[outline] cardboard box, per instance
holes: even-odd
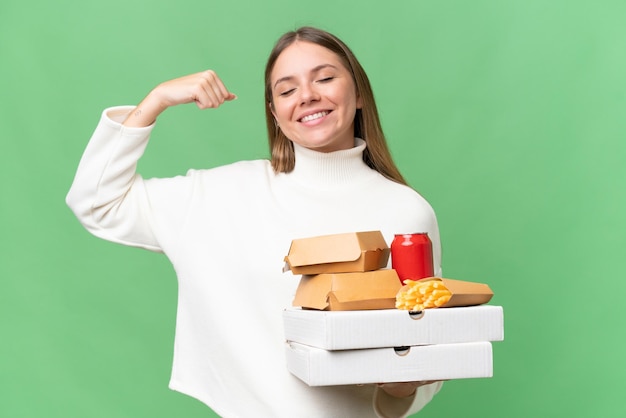
[[[401,286],[397,272],[392,269],[381,269],[373,271],[354,273],[344,273],[322,274],[311,276],[302,276],[293,301],[291,305],[311,309],[337,311],[340,310],[350,310],[395,309],[396,295]]]
[[[381,232],[377,231],[367,231],[350,233],[327,235],[293,240],[288,254],[285,258],[286,263],[284,271],[291,270],[293,274],[311,275],[325,273],[362,272],[385,268],[389,261],[390,250]]]
[[[439,344],[445,344],[486,341],[502,341],[504,337],[504,325],[503,310],[502,306],[482,305],[481,306],[427,309],[418,314],[412,315],[409,311],[393,309],[364,311],[340,311],[336,312],[307,310],[292,308],[283,310],[283,318],[285,337],[287,341],[292,341],[328,350],[337,350]]]
[[[443,307],[468,306],[484,304],[490,301],[494,294],[493,292],[487,284],[470,282],[443,278],[435,280],[439,280],[451,291],[452,295],[450,299]]]
[[[385,348],[331,351],[291,342],[286,344],[287,369],[310,386],[319,386],[414,381],[493,377],[492,347],[490,342],[479,342],[405,347],[405,350]]]
[[[418,280],[420,283],[433,280],[440,281],[452,294],[451,299],[439,308],[447,307],[470,306],[479,305],[487,303],[490,301],[494,294],[493,292],[487,284],[464,281],[444,278],[431,277]],[[411,285],[403,285],[399,290],[399,292],[403,292],[408,289]]]

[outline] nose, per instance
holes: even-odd
[[[315,101],[319,100],[319,94],[317,90],[313,84],[305,83],[300,89],[300,100],[301,104],[306,104]]]

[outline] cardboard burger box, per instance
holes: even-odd
[[[387,267],[390,254],[390,249],[380,231],[365,231],[319,236],[292,240],[291,246],[285,260],[284,271],[291,270],[294,275],[312,275],[324,273],[340,273],[373,271]]]
[[[294,300],[292,305],[312,309],[325,310],[390,309],[395,307],[395,297],[402,284],[394,269],[387,269],[390,253],[389,247],[380,231],[359,232],[327,235],[293,240],[288,254],[285,258],[285,271],[290,270],[295,275],[302,275]]]
[[[309,309],[337,311],[372,310],[389,309],[395,308],[396,295],[402,285],[395,270],[391,269],[381,269],[367,272],[341,273],[326,273],[309,276],[305,275],[300,280],[292,305]]]

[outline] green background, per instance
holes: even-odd
[[[162,117],[139,169],[145,176],[169,176],[196,168],[267,156],[263,108],[263,65],[274,40],[283,32],[308,23],[338,34],[352,47],[369,74],[393,154],[406,177],[434,206],[440,222],[445,277],[489,283],[495,293],[492,303],[505,306],[505,341],[494,344],[494,378],[450,381],[419,417],[626,417],[623,320],[619,317],[625,296],[626,115],[626,1],[527,0],[446,0],[349,2],[336,0],[198,1],[3,1],[0,6],[0,325],[0,415],[4,417],[214,417],[200,402],[168,389],[175,319],[176,283],[173,271],[164,256],[100,241],[84,231],[63,202],[81,154],[102,110],[107,106],[137,103],[156,83],[211,67],[240,98],[218,110],[201,112],[192,105],[171,110]]]

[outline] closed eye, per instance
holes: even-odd
[[[317,81],[323,83],[331,81],[336,77],[331,76],[330,77],[326,77],[319,80]]]
[[[295,88],[291,88],[293,89],[290,89],[280,93],[279,95],[284,97],[288,96],[295,91]]]

